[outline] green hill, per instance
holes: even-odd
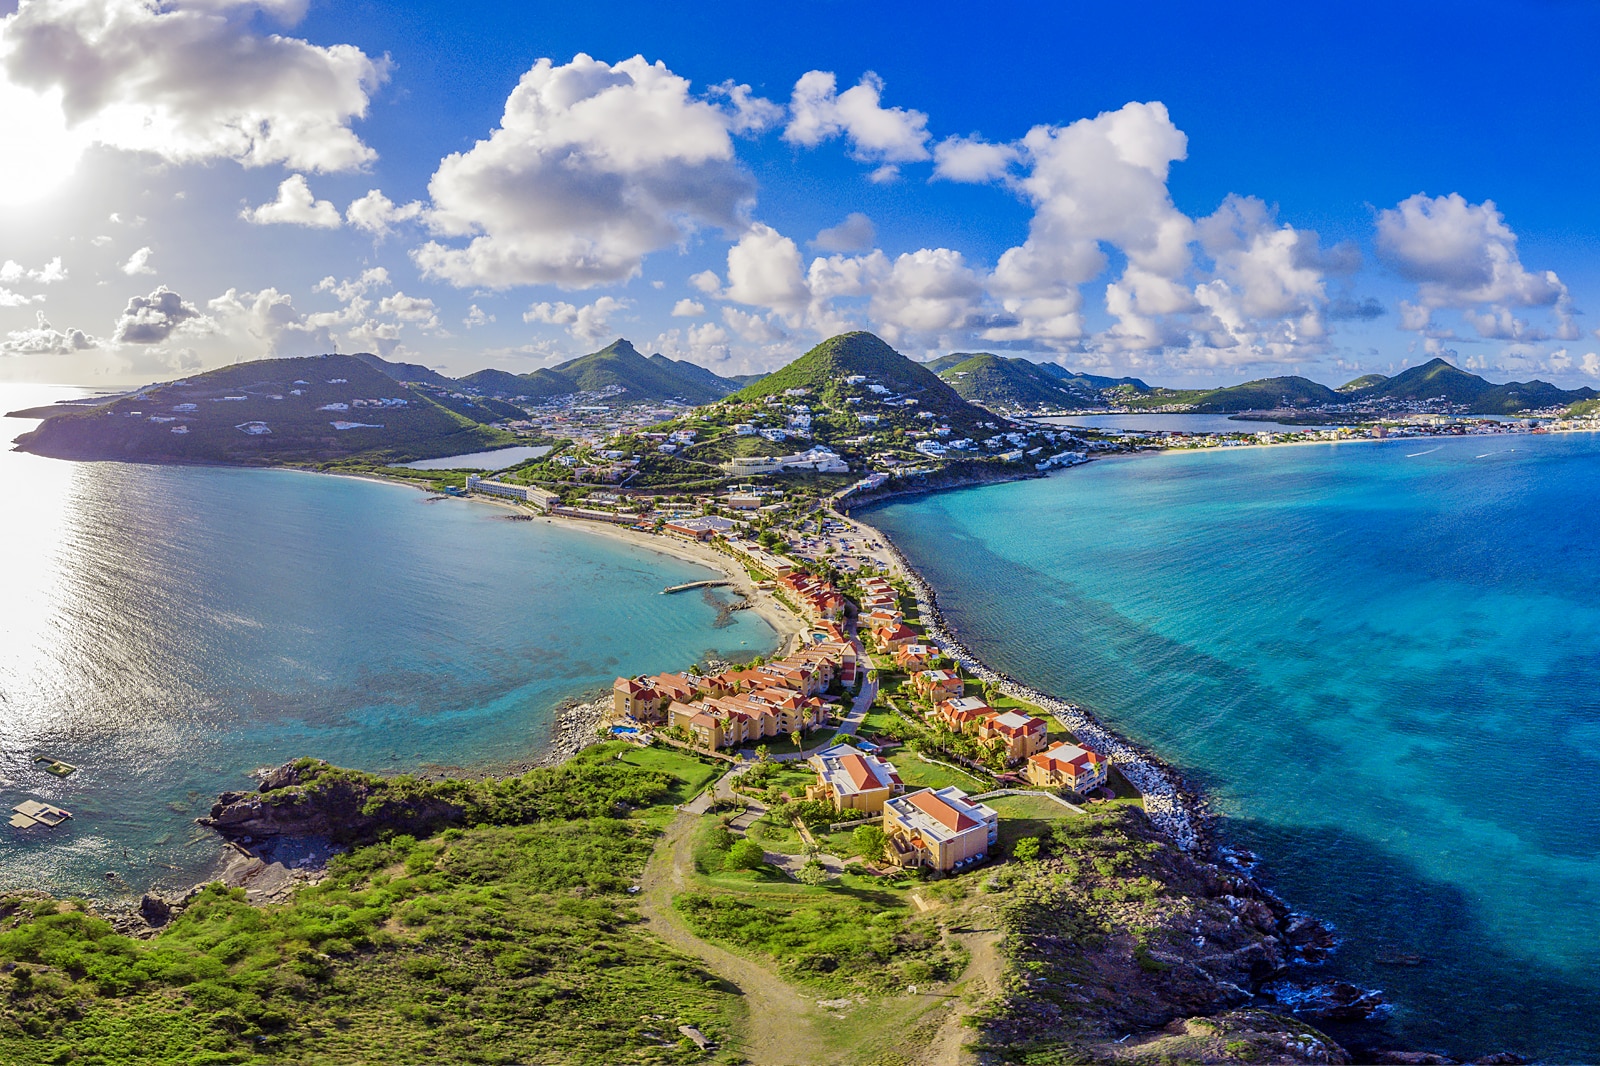
[[[362,361],[397,381],[443,387],[449,387],[455,384],[454,380],[419,364],[393,362],[371,353],[355,353],[352,357]]]
[[[875,384],[888,390],[887,395],[916,401],[915,407],[964,423],[978,423],[991,416],[963,399],[950,385],[924,365],[906,357],[869,332],[854,332],[829,338],[792,362],[735,393],[730,399],[741,401],[757,401],[784,394],[787,390],[804,389],[823,400],[841,400],[849,396],[876,396],[870,387]],[[845,378],[865,377],[865,382],[846,386]]]
[[[1255,380],[1236,386],[1205,390],[1153,389],[1146,394],[1125,396],[1119,401],[1131,408],[1157,408],[1172,405],[1185,405],[1198,413],[1228,413],[1244,411],[1310,407],[1348,402],[1350,398],[1307,378],[1290,376]]]
[[[620,339],[603,349],[550,368],[519,376],[490,368],[460,379],[459,385],[487,395],[537,400],[583,392],[613,391],[619,403],[676,401],[696,406],[717,400],[733,392],[736,385],[693,363],[674,360],[659,354],[644,358],[626,339]]]
[[[1473,413],[1494,414],[1512,414],[1528,410],[1564,407],[1600,396],[1592,389],[1564,390],[1544,381],[1514,382],[1494,384],[1478,376],[1461,370],[1442,359],[1436,358],[1420,366],[1411,368],[1354,394],[1361,401],[1421,401],[1441,399],[1452,404],[1467,406]]]
[[[1335,391],[1346,393],[1356,392],[1377,386],[1388,380],[1387,375],[1377,374],[1369,374],[1357,378],[1338,387]]]
[[[465,453],[514,442],[515,438],[441,406],[420,389],[404,385],[353,355],[328,355],[317,357],[251,361],[172,382],[152,385],[96,406],[49,414],[40,426],[16,439],[20,450],[67,459],[237,463],[316,462],[355,458],[379,462],[397,462]]]
[[[1141,380],[1128,378],[1108,378],[1074,373],[1054,364],[1039,364],[1023,358],[999,356],[987,353],[952,353],[923,365],[934,370],[964,398],[973,403],[996,409],[1028,409],[1074,407],[1103,403],[1102,390],[1128,384],[1140,391],[1148,389]]]

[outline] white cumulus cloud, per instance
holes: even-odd
[[[790,105],[790,120],[782,136],[788,142],[810,148],[841,135],[848,140],[852,157],[862,162],[879,164],[874,180],[888,180],[896,176],[898,164],[929,160],[927,114],[898,107],[884,108],[881,103],[884,81],[876,74],[868,71],[854,87],[838,93],[836,74],[815,69],[801,76],[793,89]]]
[[[164,342],[178,329],[188,323],[204,326],[206,319],[194,305],[186,301],[176,292],[163,286],[146,296],[132,297],[115,324],[114,339],[120,343],[147,345]]]
[[[380,237],[386,236],[397,223],[416,220],[422,216],[424,208],[420,201],[413,201],[403,205],[397,205],[379,190],[373,189],[350,204],[346,212],[346,219],[352,226]]]
[[[1492,200],[1473,205],[1457,192],[1435,198],[1419,192],[1377,215],[1377,244],[1380,256],[1403,277],[1418,284],[1415,302],[1402,302],[1402,328],[1430,330],[1434,312],[1448,308],[1465,310],[1467,319],[1483,337],[1541,339],[1545,334],[1514,318],[1512,308],[1551,308],[1557,321],[1555,336],[1568,340],[1577,338],[1567,287],[1553,271],[1530,271],[1523,266],[1516,248],[1517,238]]]
[[[611,316],[631,306],[629,301],[603,295],[591,304],[579,306],[566,302],[542,302],[532,305],[523,316],[524,322],[562,325],[576,339],[590,343],[612,334]]]
[[[316,200],[305,177],[294,173],[279,185],[276,200],[242,211],[241,218],[255,225],[285,224],[317,228],[338,228],[341,224],[341,214],[330,200]]]
[[[681,242],[702,227],[742,229],[741,215],[754,196],[754,182],[735,158],[732,133],[748,128],[750,104],[730,109],[692,93],[689,81],[639,56],[611,65],[581,54],[562,66],[543,58],[524,75],[508,99],[500,126],[468,151],[445,157],[431,180],[428,225],[444,238],[467,238],[465,246],[431,241],[412,252],[424,275],[460,286],[505,287],[549,283],[576,289],[623,281],[639,273],[645,255]]]
[[[387,60],[375,60],[352,45],[319,46],[282,33],[260,32],[260,18],[291,26],[304,12],[304,0],[27,0],[0,23],[0,96],[35,115],[33,134],[50,133],[55,164],[93,144],[153,154],[176,163],[228,158],[249,166],[277,164],[310,171],[348,170],[369,162],[376,155],[349,127],[367,112],[370,94],[386,78]],[[31,146],[10,141],[17,131],[0,121],[0,152],[11,156]]]
[[[98,340],[79,329],[58,330],[47,320],[43,312],[37,312],[35,328],[12,331],[7,334],[7,340],[0,342],[0,352],[12,355],[66,354],[95,348],[99,346]]]
[[[121,268],[123,273],[129,276],[155,273],[154,268],[149,265],[153,252],[152,248],[148,246],[142,246],[133,253]]]

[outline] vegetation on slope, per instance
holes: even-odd
[[[1125,386],[1136,391],[1146,391],[1144,382],[1131,378],[1112,378],[1074,373],[1054,364],[1039,364],[1023,358],[1009,358],[986,353],[953,353],[926,364],[954,387],[959,394],[970,402],[994,409],[1027,409],[1075,407],[1102,404],[1104,390]]]
[[[991,415],[963,399],[952,387],[924,365],[912,361],[869,332],[853,332],[829,338],[785,366],[738,391],[728,398],[734,402],[754,403],[782,397],[788,390],[807,389],[806,402],[842,412],[847,398],[872,395],[866,385],[877,384],[902,398],[916,400],[915,411],[927,411],[962,430],[979,425]],[[845,385],[845,377],[861,376],[867,380],[864,385]]]
[[[1439,401],[1479,414],[1508,414],[1566,406],[1599,396],[1593,389],[1564,390],[1542,381],[1495,384],[1437,358],[1390,377],[1376,374],[1359,377],[1335,390],[1301,377],[1268,378],[1224,388],[1200,390],[1154,389],[1143,395],[1125,394],[1118,401],[1132,409],[1147,409],[1179,404],[1197,412],[1220,413],[1358,403],[1377,407]]]
[[[682,798],[684,783],[660,771],[619,762],[608,745],[555,770],[541,770],[504,782],[387,783],[341,770],[317,776],[413,799],[444,794],[463,803],[462,823],[426,839],[393,834],[332,861],[329,878],[278,907],[251,908],[241,892],[210,886],[152,940],[130,939],[76,905],[15,895],[0,902],[0,1061],[17,1064],[68,1062],[119,1064],[272,1063],[574,1063],[706,1061],[676,1027],[688,1023],[717,1040],[737,1015],[736,998],[692,961],[642,931],[627,890],[651,853],[660,808],[637,808],[643,800],[664,805]]]
[[[178,381],[149,386],[99,405],[49,413],[42,425],[17,439],[20,449],[61,458],[196,462],[321,462],[357,457],[384,463],[448,456],[516,442],[513,436],[442,407],[422,391],[401,384],[354,356],[331,355],[241,363]]]
[[[711,402],[732,392],[736,385],[695,364],[656,355],[645,358],[624,338],[600,350],[550,368],[516,376],[500,370],[483,370],[461,379],[459,384],[487,394],[536,400],[577,393],[616,390],[618,401],[627,403],[677,401],[693,405]]]
[[[1351,398],[1309,379],[1291,376],[1256,380],[1235,386],[1203,390],[1154,389],[1146,394],[1126,397],[1122,402],[1134,409],[1183,405],[1201,412],[1227,413],[1252,410],[1315,406],[1348,402]]]

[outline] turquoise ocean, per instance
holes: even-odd
[[[720,615],[712,594],[659,595],[663,586],[713,576],[700,566],[587,532],[540,521],[508,522],[506,508],[454,500],[432,502],[416,488],[292,471],[63,462],[0,450],[0,591],[0,810],[32,797],[66,807],[75,817],[56,830],[0,828],[0,889],[24,887],[109,898],[187,886],[210,871],[218,853],[216,837],[192,824],[222,790],[253,787],[248,772],[307,754],[375,772],[505,767],[536,758],[547,745],[557,708],[565,701],[595,694],[619,674],[680,669],[704,654],[768,654],[777,636],[751,611]],[[48,402],[71,391],[0,385],[0,412]],[[41,753],[80,767],[60,781],[32,765]],[[0,420],[5,443],[34,423]]]
[[[1260,854],[1263,877],[1294,905],[1332,922],[1343,941],[1326,975],[1386,989],[1393,1003],[1377,1043],[1474,1055],[1506,1049],[1556,1062],[1600,1062],[1600,437],[1548,435],[1221,450],[1105,460],[1039,480],[982,487],[888,503],[863,516],[884,528],[939,591],[940,604],[961,639],[994,667],[1094,709],[1108,725],[1162,753],[1204,790],[1224,815],[1223,836]]]

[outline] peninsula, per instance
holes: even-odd
[[[769,661],[692,663],[679,672],[617,679],[609,693],[562,718],[555,764],[501,779],[382,778],[304,758],[262,775],[256,790],[224,793],[204,820],[236,853],[217,883],[111,915],[25,893],[0,900],[0,964],[12,984],[0,1017],[0,1056],[90,1052],[108,1061],[179,1062],[201,1047],[217,1061],[861,1062],[1192,1061],[1348,1062],[1353,1053],[1313,1026],[1356,1023],[1383,1008],[1381,991],[1320,980],[1314,967],[1337,947],[1331,931],[1262,888],[1173,770],[1074,706],[988,669],[944,629],[933,593],[883,535],[845,509],[888,493],[1027,476],[1144,444],[989,410],[868,333],[831,338],[784,369],[695,407],[652,399],[633,405],[463,391],[398,363],[339,356],[238,366],[48,415],[18,446],[61,457],[281,464],[390,477],[491,503],[517,518],[569,522],[719,567],[744,603],[766,612],[787,645]],[[551,451],[494,474],[396,468],[389,463],[531,439],[551,440]],[[325,868],[291,867],[280,856],[287,840],[331,847]],[[1356,1043],[1362,1061],[1416,1061]],[[1122,390],[1138,384],[1082,379],[1073,388]],[[633,362],[614,344],[608,367]]]

